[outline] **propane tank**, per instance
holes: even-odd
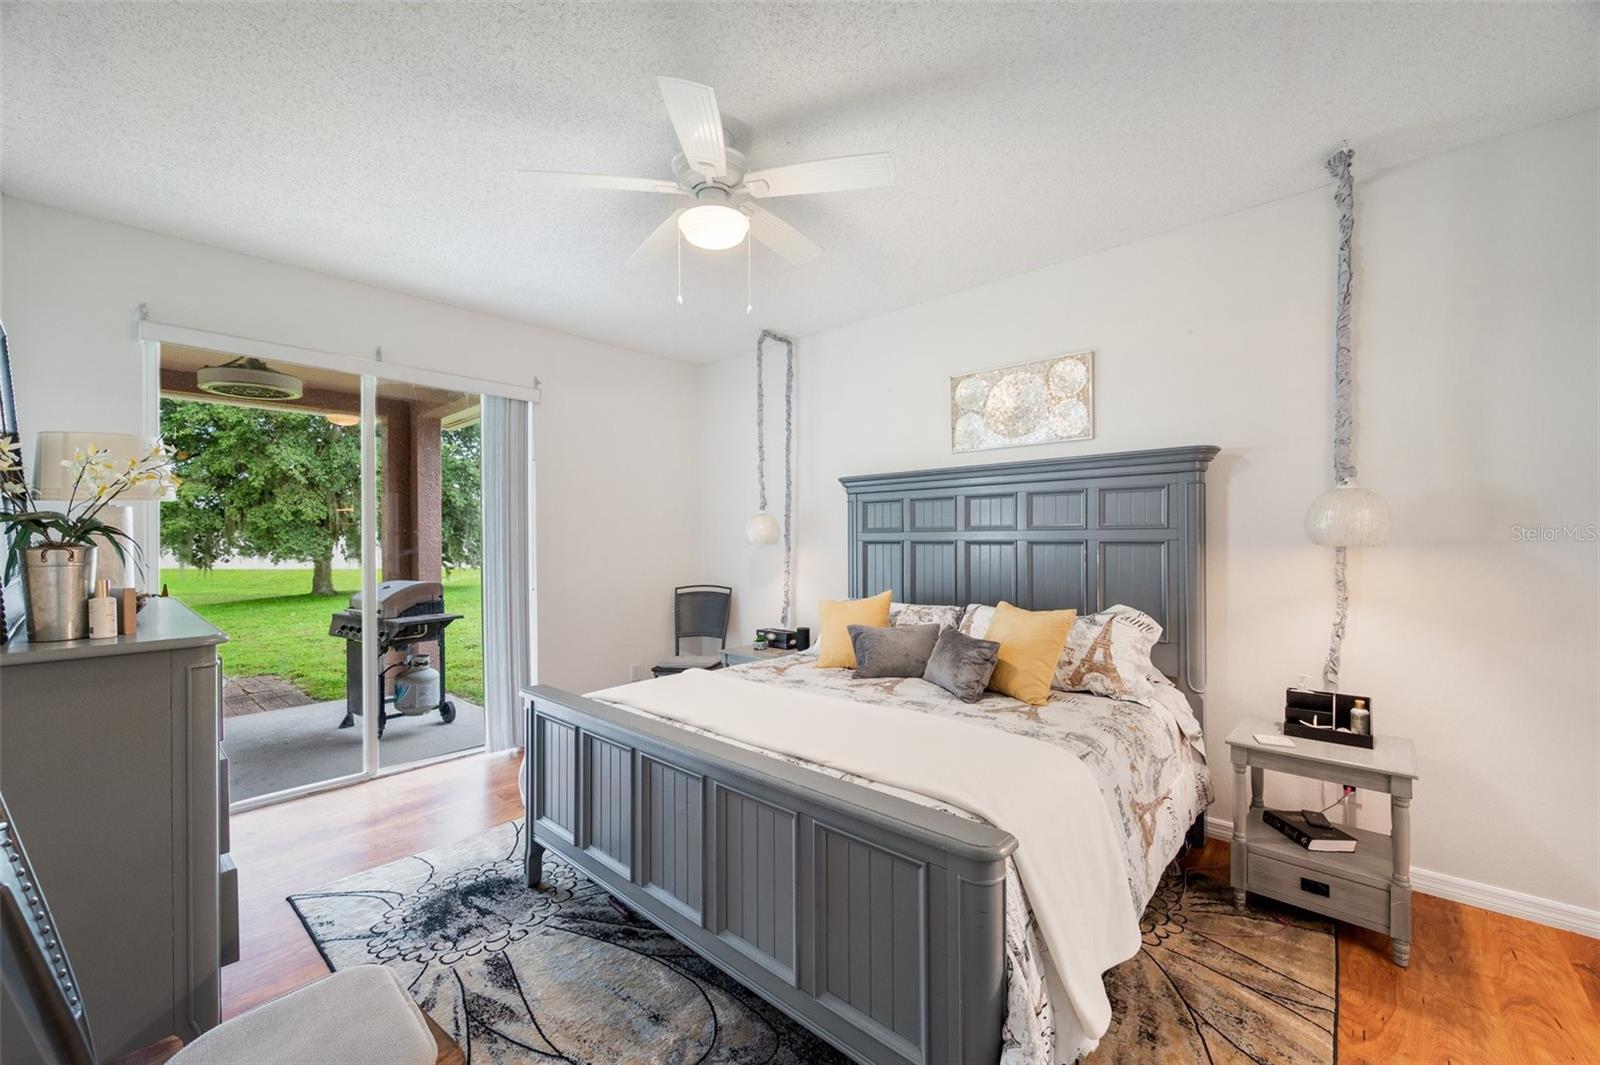
[[[404,661],[404,671],[397,675],[394,682],[395,690],[393,705],[398,712],[413,716],[427,713],[438,707],[440,700],[440,673],[432,668],[430,655],[408,655]]]

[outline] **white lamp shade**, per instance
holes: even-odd
[[[776,519],[764,511],[757,513],[747,520],[745,527],[745,536],[748,544],[767,545],[777,543],[780,538],[780,526]]]
[[[744,213],[730,206],[716,203],[702,203],[683,212],[678,219],[679,230],[688,243],[705,250],[724,250],[732,248],[743,242],[750,228],[749,219]]]
[[[35,495],[41,502],[66,503],[73,493],[75,475],[63,462],[71,461],[75,453],[102,449],[108,452],[108,459],[118,465],[126,465],[129,459],[143,459],[158,441],[154,438],[131,434],[76,432],[40,432],[35,436],[33,486]],[[117,496],[118,503],[173,499],[175,494],[153,481],[148,484],[131,488]]]
[[[1319,545],[1334,547],[1372,547],[1387,544],[1392,534],[1392,514],[1386,502],[1374,492],[1347,482],[1320,494],[1310,506],[1305,519],[1305,530],[1310,540]]]

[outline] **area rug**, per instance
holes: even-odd
[[[373,869],[289,899],[332,970],[375,961],[396,968],[416,1000],[465,1050],[472,1065],[542,1062],[795,1065],[846,1061],[826,1044],[653,925],[612,905],[604,891],[548,853],[544,868],[545,891],[529,891],[523,879],[521,822],[510,822],[466,840]]]
[[[469,1062],[502,1065],[524,1062],[819,1065],[846,1060],[799,1025],[642,918],[615,907],[605,892],[554,856],[546,854],[543,892],[528,891],[522,878],[522,823],[510,822],[467,840],[382,866],[289,899],[331,969],[376,962],[395,967],[420,1005],[467,1050]],[[1329,1065],[1335,1060],[1337,957],[1332,923],[1255,901],[1245,915],[1235,913],[1226,883],[1173,868],[1163,879],[1142,920],[1143,946],[1139,954],[1106,975],[1115,1019],[1090,1064],[1260,1062]]]
[[[1106,986],[1113,1009],[1112,1027],[1085,1065],[1145,1062],[1178,1065],[1251,1063],[1329,1065],[1336,1060],[1337,998],[1337,949],[1333,922],[1252,897],[1249,910],[1242,915],[1234,909],[1230,885],[1205,875],[1170,868],[1141,919],[1142,946],[1138,955],[1107,973]]]

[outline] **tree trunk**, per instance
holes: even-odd
[[[337,594],[333,584],[332,573],[332,562],[331,556],[314,560],[312,595],[318,596],[333,596]]]

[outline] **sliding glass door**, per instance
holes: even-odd
[[[245,803],[362,775],[368,771],[363,719],[360,621],[349,607],[362,590],[362,379],[357,375],[274,361],[271,379],[227,353],[176,345],[161,345],[160,434],[175,454],[181,484],[175,500],[160,505],[160,585],[230,636],[221,653],[224,665],[223,730],[233,800]]]
[[[377,499],[381,580],[378,591],[379,671],[384,709],[377,767],[391,769],[483,748],[485,738],[482,585],[482,514],[481,403],[478,395],[380,379],[376,384]]]
[[[236,807],[258,805],[485,748],[487,700],[494,699],[503,747],[516,686],[528,679],[529,654],[509,654],[506,640],[530,642],[529,565],[515,570],[523,594],[496,588],[498,682],[486,696],[484,589],[484,397],[468,392],[281,360],[245,360],[227,351],[164,342],[151,346],[159,379],[159,431],[177,455],[182,488],[159,512],[160,585],[227,632],[223,731]],[[528,423],[527,404],[490,397],[502,429],[512,408]],[[506,571],[508,529],[501,529],[491,569]],[[531,527],[525,519],[511,527],[526,560]],[[511,476],[530,476],[524,462],[512,466]]]

